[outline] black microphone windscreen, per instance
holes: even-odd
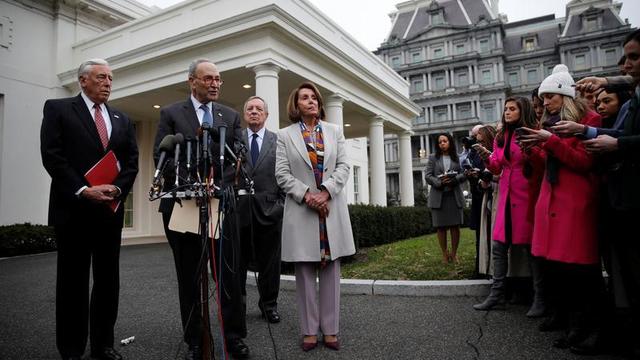
[[[185,140],[183,134],[179,133],[177,133],[174,138],[175,144],[183,145]]]
[[[169,134],[164,137],[160,143],[158,147],[159,151],[173,151],[173,150],[175,143],[175,135]]]

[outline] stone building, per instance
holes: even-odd
[[[566,64],[576,79],[589,75],[608,75],[618,73],[617,63],[622,54],[622,43],[631,26],[619,16],[622,4],[611,0],[573,0],[567,4],[565,18],[556,18],[553,14],[510,23],[507,17],[499,12],[499,2],[495,0],[411,0],[396,5],[397,11],[391,14],[392,28],[386,41],[374,52],[409,82],[411,98],[423,111],[413,120],[411,142],[414,189],[424,188],[423,172],[428,154],[434,150],[436,133],[451,132],[457,140],[466,135],[471,127],[479,123],[496,123],[500,118],[504,99],[512,94],[528,96],[559,62]],[[399,193],[399,168],[397,139],[392,134],[385,137],[385,156],[387,175],[387,190],[392,198]]]

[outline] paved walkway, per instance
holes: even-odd
[[[537,331],[538,320],[527,319],[524,315],[527,309],[521,306],[513,306],[504,311],[496,311],[487,313],[474,311],[470,306],[480,298],[467,296],[449,297],[371,295],[346,294],[342,296],[341,317],[341,339],[343,347],[338,353],[321,347],[306,354],[300,350],[294,291],[282,290],[279,309],[284,321],[271,327],[276,346],[278,359],[563,359],[581,359],[568,352],[551,348],[550,344],[558,334],[544,334]],[[143,360],[182,359],[184,351],[181,336],[175,275],[171,252],[167,244],[124,246],[121,257],[121,289],[119,319],[116,328],[116,340],[135,335],[135,341],[130,345],[118,348],[127,360]],[[0,260],[0,329],[0,360],[13,360],[58,359],[55,343],[55,274],[56,254],[39,255]],[[255,285],[248,288],[248,343],[253,359],[276,359],[266,323],[259,318]],[[587,359],[619,359],[601,356]]]

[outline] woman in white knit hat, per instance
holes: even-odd
[[[544,279],[550,288],[548,292],[555,307],[555,315],[540,326],[542,330],[553,330],[568,325],[568,332],[554,343],[555,347],[566,348],[578,345],[590,337],[597,322],[596,312],[603,284],[601,275],[596,226],[598,182],[597,177],[592,171],[594,159],[586,150],[580,139],[574,136],[564,137],[555,134],[546,129],[559,120],[572,121],[591,126],[601,126],[601,116],[587,108],[587,104],[576,97],[575,84],[565,65],[561,64],[555,67],[552,74],[543,80],[539,88],[539,94],[543,100],[545,110],[542,118],[543,128],[538,130],[525,129],[527,133],[519,139],[524,146],[536,146],[543,150],[546,157],[545,174],[535,210],[532,255],[546,259],[545,267],[549,275]]]

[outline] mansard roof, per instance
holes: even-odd
[[[496,18],[496,15],[492,13],[489,6],[485,0],[435,0],[431,2],[416,1],[404,3],[402,8],[396,14],[394,25],[386,42],[401,41],[412,38],[429,28],[437,25],[431,23],[431,14],[442,11],[445,27],[469,27],[483,20],[490,21]]]
[[[566,27],[563,32],[562,37],[569,37],[579,35],[583,35],[588,32],[604,31],[617,29],[628,25],[618,16],[620,8],[616,4],[612,4],[611,1],[572,1],[567,6],[567,12]],[[593,16],[598,16],[598,26],[596,29],[588,30],[585,28],[583,20]]]
[[[545,50],[553,50],[556,44],[557,39],[560,34],[563,19],[556,19],[553,14],[511,23],[504,24],[505,32],[505,36],[503,40],[503,46],[506,56],[518,54],[524,51],[523,47],[525,38],[534,37],[536,40],[536,51]]]

